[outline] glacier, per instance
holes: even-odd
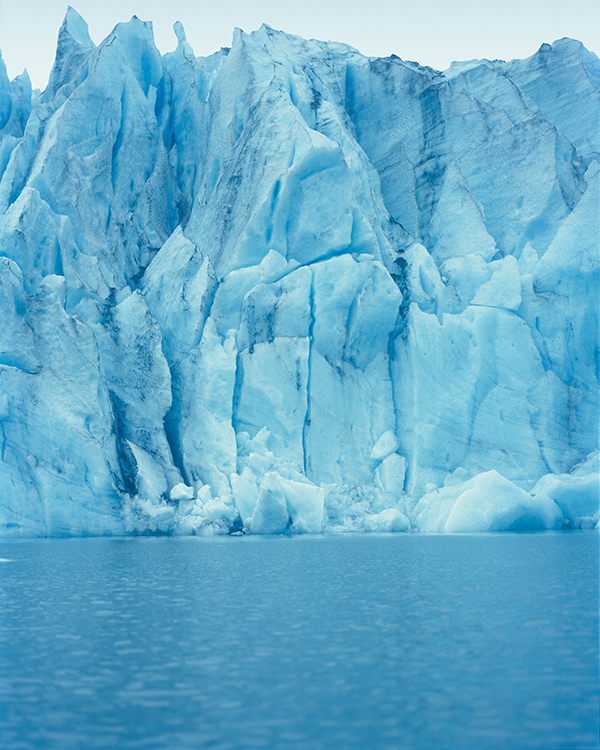
[[[398,57],[370,58],[341,43],[307,40],[263,26],[251,35],[235,29],[232,46],[203,59],[195,56],[178,22],[176,50],[160,55],[150,25],[133,16],[96,47],[81,16],[70,7],[59,33],[56,57],[45,91],[33,90],[26,72],[10,81],[0,57],[0,532],[4,536],[290,533],[389,531],[447,532],[599,527],[599,282],[600,60],[577,41],[562,38],[524,60],[460,62],[441,72]]]

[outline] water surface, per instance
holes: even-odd
[[[155,538],[0,541],[0,572],[0,746],[5,750],[95,748],[127,749],[350,748],[544,748],[598,748],[598,532],[437,536],[413,534],[290,538]]]

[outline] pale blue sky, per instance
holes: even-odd
[[[458,0],[451,2],[440,0],[360,0],[299,0],[292,2],[269,0],[218,0],[210,3],[197,0],[81,0],[70,1],[88,22],[92,39],[98,44],[119,21],[128,20],[134,13],[144,20],[153,20],[157,46],[163,53],[176,47],[171,24],[180,19],[197,56],[210,54],[222,46],[229,46],[235,25],[251,32],[265,22],[276,28],[303,36],[347,42],[365,54],[383,56],[392,54],[444,70],[452,61],[483,57],[507,59],[532,55],[541,44],[565,36],[577,38],[598,54],[600,50],[600,1],[592,0]],[[57,34],[68,3],[58,0],[0,0],[0,46],[11,78],[27,67],[35,86],[42,87],[46,84],[54,53]]]

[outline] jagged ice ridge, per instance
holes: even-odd
[[[304,40],[266,27],[249,35],[236,29],[232,45],[207,58],[196,58],[178,23],[176,51],[160,56],[149,24],[133,17],[95,47],[82,17],[69,8],[59,35],[56,59],[45,91],[33,91],[26,73],[10,82],[0,59],[0,533],[4,535],[369,531],[464,531],[591,526],[598,524],[599,103],[600,61],[577,41],[562,39],[523,60],[457,62],[443,73],[397,58],[366,58],[347,45]]]

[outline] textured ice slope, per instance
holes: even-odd
[[[149,25],[134,17],[95,47],[80,16],[70,8],[60,31],[56,60],[45,92],[32,91],[26,73],[10,82],[0,62],[0,530],[9,535],[115,534],[129,532],[198,533],[408,529],[451,531],[591,525],[598,519],[598,429],[598,284],[599,60],[576,41],[563,39],[522,61],[456,63],[444,74],[399,58],[368,59],[346,45],[305,40],[264,27],[250,35],[236,29],[231,49],[196,59],[178,23],[176,51],[160,56]]]

